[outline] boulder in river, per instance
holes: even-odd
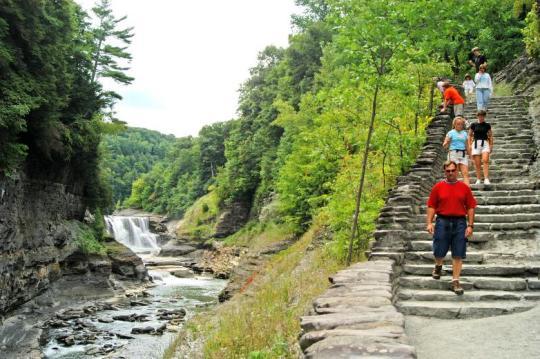
[[[177,269],[171,272],[171,276],[172,275],[179,278],[190,278],[194,277],[194,273],[188,269],[186,268],[184,269]]]
[[[170,241],[162,247],[160,251],[160,256],[170,257],[174,257],[183,256],[193,252],[197,249],[191,245],[174,243],[173,241]]]
[[[155,330],[154,328],[150,326],[145,326],[147,327],[136,327],[132,328],[131,333],[132,334],[151,334],[155,332]]]

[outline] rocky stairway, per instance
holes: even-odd
[[[463,318],[482,317],[524,311],[538,304],[540,300],[540,185],[529,177],[529,166],[534,162],[537,150],[533,137],[532,122],[528,114],[526,97],[502,97],[493,98],[486,121],[491,124],[494,136],[494,150],[491,157],[490,174],[491,185],[472,185],[473,192],[478,202],[473,236],[469,241],[467,257],[464,261],[461,281],[465,291],[464,296],[457,296],[449,290],[452,270],[450,253],[445,259],[444,274],[440,280],[431,279],[431,272],[433,267],[432,238],[425,230],[426,203],[429,189],[425,189],[419,200],[420,204],[414,214],[400,216],[400,208],[393,208],[390,215],[379,218],[379,230],[374,234],[380,238],[390,236],[404,240],[404,253],[394,253],[403,265],[396,297],[396,305],[403,314],[443,318]],[[384,247],[374,247],[372,256],[392,257]],[[475,118],[473,109],[467,109],[465,116],[470,119]],[[470,166],[471,184],[476,180],[474,167]]]

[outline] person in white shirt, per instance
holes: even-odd
[[[475,89],[476,85],[472,78],[470,74],[465,74],[465,79],[463,83],[463,86],[467,102],[468,103],[470,103],[475,92]]]
[[[479,68],[479,72],[475,76],[476,89],[477,105],[477,110],[480,111],[480,110],[487,111],[488,106],[490,98],[493,92],[493,88],[492,81],[490,75],[486,71],[487,65],[483,64]]]

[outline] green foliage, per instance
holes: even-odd
[[[215,226],[219,212],[218,199],[217,193],[211,190],[210,192],[200,198],[191,206],[186,211],[181,222],[177,228],[176,233],[179,238],[190,238],[194,240],[205,240],[211,237],[215,232]]]
[[[118,206],[122,204],[124,200],[130,196],[132,184],[135,180],[143,174],[149,172],[158,161],[164,160],[165,156],[175,141],[174,135],[164,135],[156,131],[136,128],[127,128],[127,130],[114,134],[104,136],[100,146],[103,152],[102,161],[102,166],[111,185],[113,194],[112,201]]]
[[[5,0],[0,9],[0,171],[9,174],[24,166],[30,178],[45,178],[52,181],[66,182],[73,186],[73,190],[84,196],[90,208],[109,206],[110,193],[105,184],[104,175],[98,166],[99,157],[98,147],[104,127],[102,120],[104,109],[110,107],[109,92],[103,90],[94,75],[95,63],[91,59],[97,50],[93,41],[95,33],[91,27],[87,16],[76,3],[70,0],[60,1],[15,1]],[[110,60],[119,55],[110,53]]]
[[[530,11],[527,15],[525,21],[526,25],[522,31],[524,36],[524,40],[527,52],[530,57],[536,58],[540,58],[540,10],[537,3],[535,2],[532,7]]]
[[[83,224],[79,224],[77,231],[77,235],[75,241],[81,251],[86,254],[98,254],[102,255],[106,254],[106,249],[105,247],[96,236],[95,230]]]
[[[120,29],[117,27],[128,17],[115,18],[112,12],[110,0],[100,0],[92,9],[96,25],[91,29],[88,37],[91,44],[91,53],[90,55],[92,63],[91,78],[92,84],[101,78],[107,78],[124,85],[130,84],[135,79],[125,73],[130,68],[125,65],[132,60],[131,54],[127,50],[127,46],[131,43],[131,39],[134,35],[133,31],[133,27],[129,27]],[[104,91],[102,96],[108,108],[104,115],[112,120],[116,120],[112,108],[116,100],[121,99],[121,96],[113,91]]]
[[[77,13],[78,9],[71,1],[61,2],[46,2],[34,1],[16,2],[8,1],[9,4],[0,7],[0,97],[0,170],[12,171],[21,164],[28,154],[39,160],[67,162],[73,158],[75,153],[93,149],[85,141],[79,142],[72,141],[80,134],[85,135],[85,122],[91,121],[91,114],[99,108],[99,103],[96,93],[96,89],[88,80],[80,55],[83,50],[78,41],[82,24],[78,22]]]
[[[144,174],[133,182],[131,196],[123,203],[127,206],[141,208],[148,211],[168,214],[175,217],[181,217],[185,212],[200,196],[204,195],[215,179],[219,170],[225,164],[225,142],[229,135],[231,124],[227,123],[216,123],[202,128],[197,138],[189,137],[175,139],[170,148],[161,161],[157,161],[150,171]]]
[[[514,5],[513,7],[514,11],[514,15],[515,17],[523,20],[531,9],[536,0],[514,0]]]

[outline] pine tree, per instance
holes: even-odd
[[[102,0],[91,9],[97,21],[96,27],[92,29],[92,69],[91,80],[93,84],[100,78],[109,78],[118,83],[126,85],[130,84],[135,79],[125,73],[130,68],[124,65],[130,62],[132,58],[131,54],[127,50],[133,36],[133,27],[127,27],[122,29],[118,29],[119,25],[128,17],[126,16],[115,18],[112,12],[110,0]],[[112,107],[116,99],[121,99],[121,96],[112,91],[106,91],[101,94],[106,100],[106,102],[112,114]]]

